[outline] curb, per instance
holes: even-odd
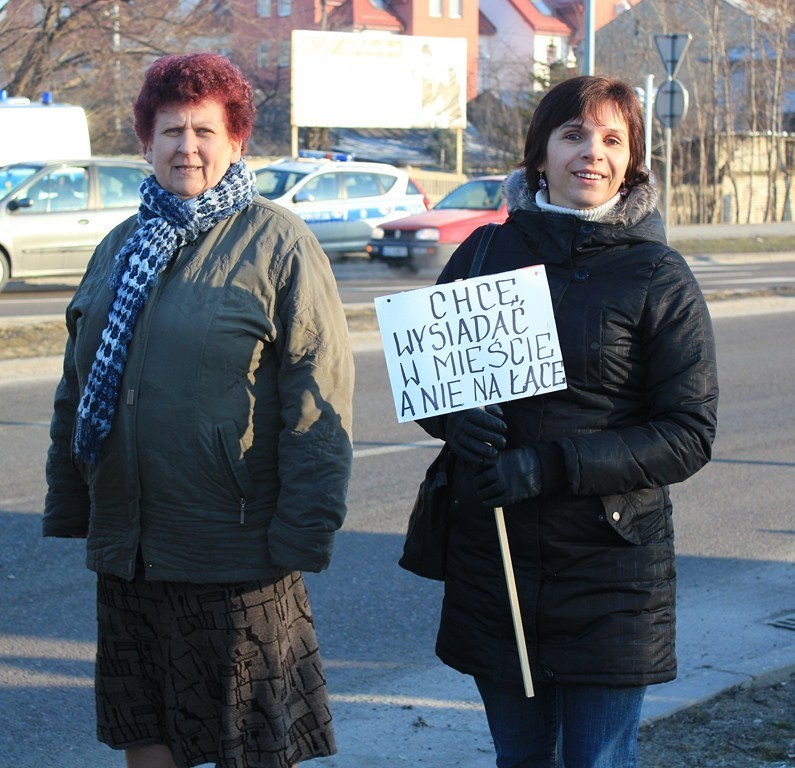
[[[795,672],[795,646],[776,649],[757,657],[745,660],[736,670],[707,667],[685,677],[681,676],[668,683],[649,687],[644,700],[641,723],[641,728],[660,721],[678,713],[713,700],[723,694],[737,688],[757,689],[770,686],[787,678]]]

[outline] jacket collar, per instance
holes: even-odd
[[[649,182],[632,187],[623,202],[619,204],[603,218],[598,222],[602,224],[617,225],[624,228],[629,228],[635,226],[656,209],[658,197],[655,180],[651,176]],[[511,173],[503,183],[503,194],[510,214],[520,210],[525,210],[537,213],[541,212],[527,183],[524,169],[520,169]]]

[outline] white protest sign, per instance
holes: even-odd
[[[566,380],[544,265],[539,265],[493,275],[487,275],[376,298],[375,305],[398,421],[403,422],[484,405],[537,395],[566,388]]]

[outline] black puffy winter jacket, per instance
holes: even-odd
[[[521,170],[508,177],[504,188],[511,215],[493,239],[482,273],[497,273],[540,262],[546,266],[567,381],[567,389],[503,404],[510,447],[532,445],[538,447],[546,477],[557,477],[554,491],[504,509],[531,666],[535,680],[620,686],[659,683],[675,678],[675,574],[672,511],[667,485],[685,480],[709,461],[715,432],[718,391],[714,342],[710,318],[701,290],[682,256],[667,245],[652,184],[640,185],[604,220],[589,223],[571,215],[541,212],[532,199]],[[463,672],[497,681],[522,683],[493,513],[476,501],[471,483],[475,469],[459,460],[454,478],[455,503],[437,653],[445,663]],[[480,234],[477,230],[455,253],[439,278],[440,283],[467,277]],[[431,434],[444,438],[444,416],[422,422]]]

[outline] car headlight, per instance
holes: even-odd
[[[415,240],[434,241],[438,241],[440,236],[440,232],[438,228],[423,228],[416,231],[415,236]]]
[[[383,239],[385,234],[383,228],[377,226],[373,228],[371,235],[371,239],[378,240]]]

